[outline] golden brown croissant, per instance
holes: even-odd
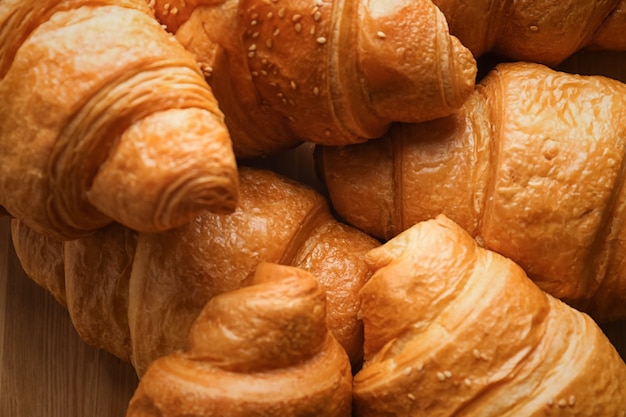
[[[479,247],[469,234],[448,218],[442,215],[434,219],[417,224],[366,255],[366,259],[375,274],[362,288],[360,313],[364,323],[365,341],[365,361],[362,370],[355,375],[353,388],[355,416],[478,416],[482,417],[597,416],[626,416],[626,365],[596,323],[589,317],[541,291],[514,262],[494,252]]]
[[[599,1],[577,0],[563,0],[559,1],[545,0],[531,2],[510,0],[503,1],[479,0],[470,1],[454,0],[432,0],[445,15],[452,34],[456,36],[478,57],[488,53],[493,53],[517,61],[527,61],[555,65],[583,48],[626,50],[626,38],[624,34],[626,30],[626,0],[603,0]]]
[[[298,268],[265,263],[258,267],[249,286],[214,297],[207,304],[191,326],[187,350],[174,352],[153,362],[142,377],[128,408],[127,416],[194,417],[314,416],[319,417],[351,417],[352,377],[350,362],[344,350],[328,330],[324,289],[312,275]]]
[[[380,243],[362,232],[337,222],[331,215],[324,197],[312,189],[271,172],[240,167],[241,195],[239,207],[231,214],[205,213],[187,225],[162,233],[138,233],[117,224],[96,231],[93,235],[72,241],[60,242],[38,234],[16,219],[12,223],[12,234],[18,258],[25,261],[25,272],[44,287],[60,288],[64,285],[66,303],[73,323],[81,337],[91,345],[104,349],[133,364],[140,376],[154,359],[185,348],[189,328],[208,300],[214,296],[246,286],[259,262],[269,262],[297,266],[314,275],[324,287],[327,295],[329,328],[357,366],[362,358],[362,326],[357,316],[358,302],[357,293],[370,274],[362,259],[362,255]],[[46,259],[63,252],[62,264],[65,276],[48,274],[53,265]],[[38,278],[47,274],[49,279]]]
[[[318,149],[319,164],[335,208],[345,221],[375,236],[389,238],[416,223],[444,213],[458,223],[482,244],[516,261],[542,289],[586,311],[600,321],[626,318],[625,245],[626,195],[623,191],[626,137],[626,85],[614,80],[597,76],[580,76],[554,71],[540,64],[512,63],[498,65],[481,83],[461,111],[452,116],[421,124],[398,126],[383,140],[340,148]]]
[[[158,24],[143,0],[36,0],[6,0],[0,6],[0,173],[0,204],[13,216],[21,219],[39,232],[61,239],[83,236],[115,220],[135,229],[150,231],[167,229],[189,221],[201,210],[233,211],[237,196],[237,169],[230,138],[215,98],[192,55]]]
[[[226,118],[236,154],[243,157],[257,156],[296,146],[303,141],[328,144],[343,144],[359,142],[382,135],[392,121],[416,122],[446,115],[457,109],[471,92],[476,77],[476,65],[471,53],[449,34],[445,18],[430,0],[371,1],[291,0],[220,0],[216,1],[156,0],[151,2],[157,16],[196,57],[205,71]]]

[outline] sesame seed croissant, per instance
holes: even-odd
[[[158,359],[151,364],[142,378],[128,408],[127,417],[208,417],[212,416],[227,417],[284,416],[351,417],[352,375],[349,360],[344,350],[328,330],[324,289],[312,275],[298,268],[270,263],[261,263],[248,286],[216,296],[209,301],[195,320],[189,332],[189,347]]]
[[[216,101],[195,60],[156,20],[142,0],[3,0],[0,6],[0,181],[0,206],[38,231],[58,239],[70,239],[87,235],[115,220],[137,230],[152,231],[169,229],[189,221],[201,210],[232,211],[236,203],[238,188],[237,167],[229,135]]]
[[[364,322],[365,342],[365,360],[363,368],[354,378],[354,415],[358,417],[403,416],[525,417],[556,416],[594,417],[599,416],[626,417],[626,365],[592,318],[540,290],[517,264],[495,252],[479,247],[468,233],[443,214],[434,219],[419,223],[367,254],[365,259],[375,274],[362,288],[360,314]]]
[[[151,2],[157,16],[196,57],[204,69],[226,118],[236,154],[242,157],[256,156],[290,148],[304,141],[328,144],[343,144],[359,142],[382,135],[393,121],[422,121],[446,115],[457,109],[471,92],[477,71],[476,64],[470,52],[455,38],[450,36],[445,18],[430,0],[274,0],[223,0],[219,1],[157,0]]]

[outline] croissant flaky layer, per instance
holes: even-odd
[[[355,415],[360,416],[535,416],[558,415],[595,416],[626,416],[626,365],[606,337],[592,319],[540,290],[515,263],[499,254],[479,247],[469,234],[444,215],[419,223],[367,254],[366,260],[375,273],[362,290],[360,311],[365,329],[365,364],[354,380]]]
[[[473,56],[458,40],[449,34],[446,19],[430,0],[407,1],[313,0],[226,0],[209,2],[159,0],[152,2],[157,19],[165,24],[185,47],[192,51],[204,70],[225,115],[237,155],[244,157],[269,153],[295,146],[304,140],[316,143],[341,144],[360,142],[383,135],[392,121],[420,121],[451,114],[472,91],[477,70]]]
[[[623,228],[624,210],[623,171],[626,148],[626,84],[600,76],[581,76],[555,71],[539,64],[511,63],[498,65],[479,85],[461,111],[452,116],[421,124],[399,126],[379,141],[339,148],[326,147],[318,151],[319,161],[334,207],[347,222],[376,236],[388,238],[418,222],[443,213],[453,219],[486,246],[516,261],[542,289],[587,311],[600,321],[626,318],[626,281],[622,279],[624,267]]]
[[[236,203],[238,188],[237,171],[230,137],[215,99],[192,55],[158,24],[142,0],[64,1],[10,1],[0,7],[0,128],[0,204],[12,215],[23,220],[39,232],[61,239],[68,239],[88,234],[114,220],[139,230],[152,231],[172,228],[190,220],[201,210],[232,211]]]
[[[189,333],[190,342],[188,350],[171,354],[152,363],[142,378],[128,409],[127,416],[222,416],[226,417],[275,416],[289,416],[350,417],[352,396],[352,378],[350,362],[345,352],[327,329],[324,289],[312,275],[298,268],[265,263],[259,266],[249,286],[220,295],[210,300],[193,324]]]

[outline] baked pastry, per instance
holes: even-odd
[[[327,328],[324,289],[312,275],[298,268],[262,262],[248,286],[212,298],[195,320],[189,332],[189,346],[187,350],[175,352],[153,362],[143,376],[129,405],[127,416],[196,417],[310,416],[325,417],[351,417],[352,377],[350,362],[345,352]]]
[[[446,16],[451,32],[478,57],[490,53],[516,61],[525,61],[541,63],[555,66],[576,52],[585,49],[597,49],[626,51],[626,40],[623,34],[626,29],[626,0],[606,0],[590,2],[585,0],[542,1],[524,2],[509,0],[497,2],[482,0],[468,2],[459,0],[432,0]]]
[[[626,84],[600,76],[581,76],[552,70],[540,64],[501,63],[481,81],[474,94],[456,115],[421,124],[396,126],[385,138],[359,145],[317,148],[318,164],[334,207],[343,220],[370,234],[387,239],[416,223],[443,213],[459,224],[486,247],[513,259],[545,291],[591,314],[598,321],[626,319],[626,282],[624,275],[625,194],[623,190],[623,169],[626,146]]]
[[[224,113],[236,154],[243,158],[265,155],[293,147],[304,141],[334,145],[360,142],[381,136],[393,121],[416,122],[446,115],[459,108],[474,86],[477,69],[473,55],[455,38],[450,36],[445,18],[431,0],[373,1],[291,0],[224,0],[207,2],[183,0],[156,0],[151,2],[156,16],[196,58],[202,67]]]
[[[360,313],[364,323],[365,341],[365,360],[363,368],[354,378],[354,415],[359,417],[378,416],[475,416],[485,417],[566,415],[587,416],[626,416],[626,365],[601,330],[591,318],[541,291],[515,263],[499,254],[480,247],[467,232],[442,214],[434,219],[418,223],[366,255],[366,259],[375,274],[362,288]]]
[[[143,0],[107,0],[96,2],[77,0],[5,0],[0,7],[0,115],[0,204],[13,216],[22,220],[38,232],[59,239],[71,239],[87,235],[113,221],[141,231],[161,231],[186,223],[201,211],[232,212],[236,204],[238,189],[237,167],[229,135],[217,103],[193,56],[159,25]]]
[[[361,257],[369,250],[379,245],[378,241],[355,229],[340,223],[331,215],[324,197],[310,188],[268,171],[240,167],[241,195],[239,207],[231,214],[205,213],[187,225],[161,233],[139,233],[114,223],[84,238],[63,242],[54,240],[35,232],[17,218],[12,221],[12,235],[18,258],[24,262],[26,273],[43,286],[55,291],[58,298],[65,299],[73,323],[80,337],[93,346],[104,349],[133,364],[140,376],[155,359],[186,347],[189,328],[207,302],[216,296],[248,285],[258,264],[267,262],[296,266],[315,276],[325,290],[328,309],[327,321],[330,330],[345,350],[356,369],[362,361],[362,325],[357,316],[358,292],[371,274]],[[47,273],[55,265],[55,276]],[[48,262],[56,255],[55,263]]]

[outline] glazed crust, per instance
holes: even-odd
[[[229,135],[216,101],[191,55],[157,23],[144,2],[139,0],[87,2],[46,0],[42,1],[8,1],[0,10],[2,46],[0,52],[0,134],[0,202],[10,214],[23,220],[37,231],[59,239],[69,239],[86,235],[114,220],[139,230],[153,231],[171,228],[188,221],[200,210],[232,211],[237,199],[237,171]]]
[[[271,172],[241,167],[241,205],[231,214],[206,213],[187,225],[170,231],[157,233],[138,233],[114,223],[87,237],[65,242],[56,241],[39,234],[17,219],[13,220],[14,242],[19,258],[29,276],[51,291],[67,305],[73,323],[81,337],[91,345],[108,350],[123,359],[131,361],[140,376],[151,362],[186,346],[189,329],[209,299],[248,285],[257,266],[264,262],[296,266],[315,276],[324,289],[328,313],[325,319],[334,337],[346,351],[354,368],[361,364],[363,352],[362,324],[358,318],[358,292],[371,274],[362,257],[369,250],[379,245],[378,241],[355,229],[340,223],[331,216],[325,199],[313,189]]]
[[[347,222],[373,235],[388,239],[414,224],[444,213],[468,231],[482,244],[516,261],[542,289],[590,313],[594,318],[604,321],[626,317],[624,285],[621,281],[624,195],[622,175],[625,149],[626,86],[618,81],[598,76],[581,76],[555,71],[537,63],[499,64],[477,87],[475,94],[457,114],[433,122],[399,126],[379,143],[369,143],[340,148],[325,147],[317,150],[319,162],[334,207]]]
[[[324,286],[327,293],[329,327],[337,339],[346,349],[355,366],[362,358],[362,327],[357,318],[358,302],[357,293],[370,275],[362,259],[363,254],[380,243],[365,234],[338,222],[331,216],[324,198],[313,190],[270,172],[240,167],[241,189],[240,205],[233,214],[225,215],[206,213],[187,226],[161,234],[142,234],[139,239],[130,289],[129,311],[135,368],[142,370],[153,360],[183,346],[189,327],[207,301],[216,295],[246,286],[259,262],[270,262],[301,267],[315,276]]]
[[[324,289],[311,274],[297,268],[265,263],[260,265],[249,286],[217,296],[209,301],[191,327],[188,351],[174,353],[154,361],[145,373],[129,406],[127,416],[221,416],[236,417],[283,415],[294,416],[349,417],[351,413],[352,376],[349,360],[344,350],[329,332],[326,323]]]
[[[228,0],[205,3],[167,0],[153,2],[156,15],[196,57],[205,70],[223,111],[233,139],[236,154],[241,157],[258,156],[293,147],[304,141],[334,145],[361,142],[382,135],[393,121],[421,121],[446,115],[457,109],[471,92],[476,77],[476,64],[470,52],[455,38],[450,36],[445,18],[430,0],[408,1],[305,0],[291,1]]]
[[[622,0],[606,0],[591,2],[584,0],[569,0],[556,2],[547,0],[528,2],[482,0],[469,2],[454,0],[432,0],[446,16],[452,34],[458,37],[473,53],[477,57],[490,53],[494,53],[512,60],[542,63],[551,66],[558,64],[579,50],[590,47],[601,49],[626,50],[626,44],[620,34],[626,29],[623,13],[626,2]]]
[[[444,215],[411,227],[382,246],[371,251],[366,258],[375,273],[361,291],[361,313],[365,328],[365,364],[354,380],[355,414],[359,416],[395,415],[400,416],[517,416],[572,415],[585,416],[608,415],[623,416],[626,402],[626,365],[597,325],[590,318],[540,290],[515,263],[499,254],[479,247],[469,234]]]

